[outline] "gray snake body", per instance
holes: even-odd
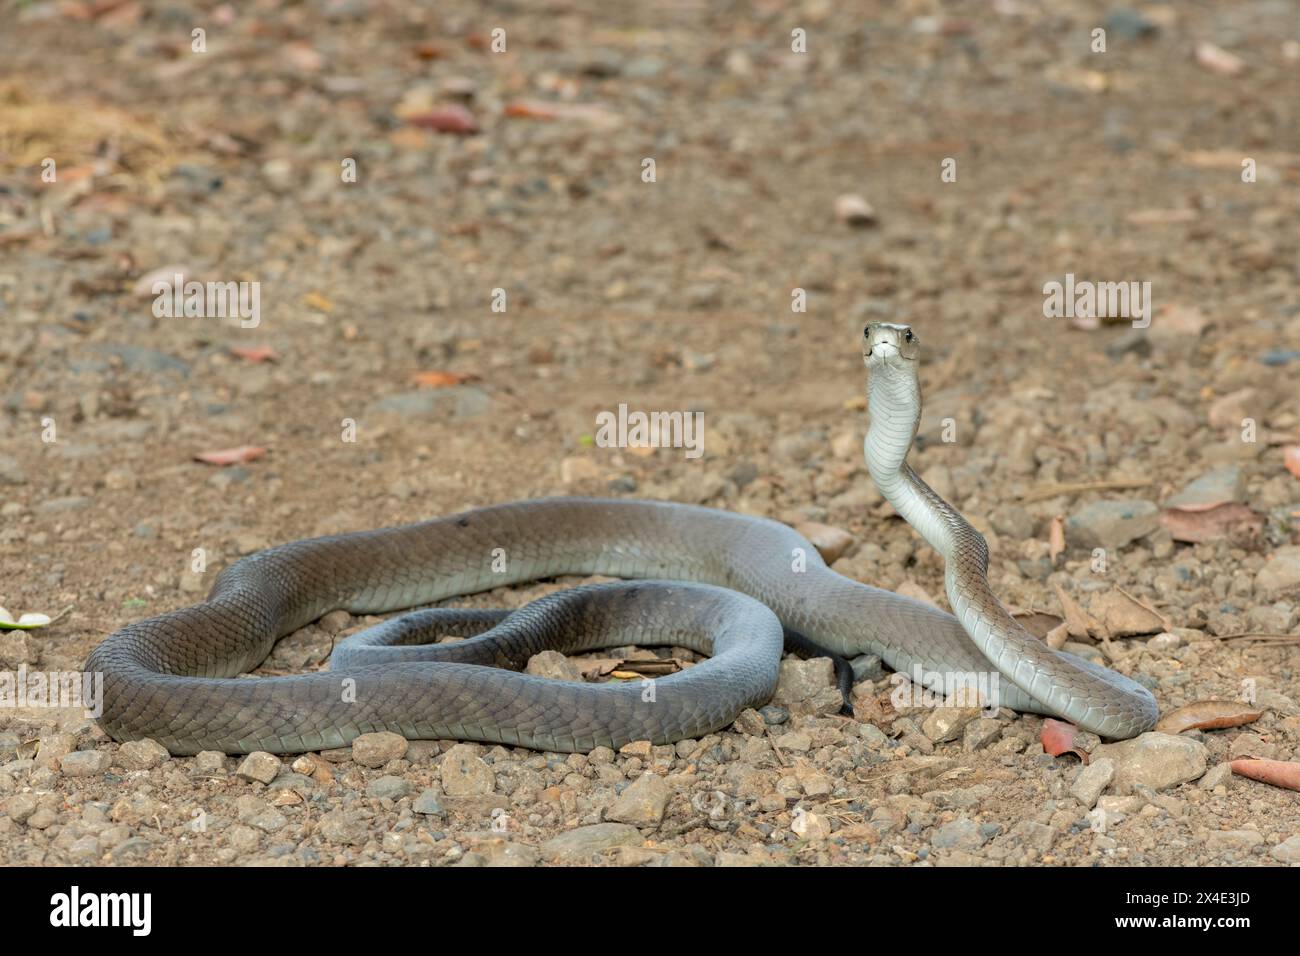
[[[152,737],[178,755],[202,750],[296,752],[343,746],[362,733],[386,729],[409,737],[490,741],[556,751],[583,751],[645,739],[660,743],[701,735],[728,725],[744,707],[765,703],[776,685],[783,626],[840,655],[876,653],[896,671],[942,682],[944,675],[988,673],[991,665],[1013,686],[1001,688],[999,704],[1015,709],[1058,714],[1106,737],[1129,737],[1155,724],[1155,704],[1148,691],[1123,676],[1048,648],[1013,622],[987,588],[984,540],[903,462],[919,417],[919,395],[899,326],[872,325],[866,332],[873,421],[865,449],[873,477],[888,499],[947,560],[946,586],[956,618],[931,606],[848,579],[827,567],[811,544],[790,527],[765,519],[666,502],[562,498],[499,505],[402,527],[290,542],[246,557],[221,572],[207,601],[128,625],[105,639],[91,654],[85,669],[104,674],[103,728],[117,740]],[[341,643],[327,672],[231,681],[265,659],[277,639],[335,609],[368,614],[403,609],[506,585],[568,574],[656,580],[589,586],[549,596],[511,614],[438,609],[390,622]],[[583,685],[512,672],[543,647],[575,652],[630,643],[680,645],[712,655],[709,660],[651,683]],[[447,633],[470,637],[459,643],[432,645],[414,643]]]

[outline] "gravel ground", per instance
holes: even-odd
[[[324,755],[172,758],[150,741],[115,745],[77,711],[0,707],[0,862],[29,864],[538,865],[1296,864],[1300,859],[1297,792],[1231,773],[1235,758],[1300,761],[1300,534],[1299,390],[1300,16],[1285,2],[1116,7],[1005,0],[969,18],[941,3],[682,4],[621,10],[585,3],[423,5],[341,0],[315,6],[0,2],[0,606],[63,616],[45,629],[0,632],[0,669],[75,670],[104,635],[135,619],[200,600],[221,566],[277,541],[407,522],[492,502],[562,493],[667,498],[807,524],[845,576],[942,601],[942,563],[875,493],[861,459],[863,372],[857,339],[865,319],[909,321],[923,339],[926,412],[913,465],[989,537],[993,586],[1037,634],[1146,683],[1165,712],[1207,698],[1237,702],[1255,718],[1231,727],[1150,734],[1133,743],[1045,754],[1039,717],[896,704],[892,676],[861,659],[854,719],[838,716],[829,662],[787,660],[774,704],[705,739],[571,756],[374,734]],[[704,412],[705,453],[596,447],[595,415],[619,407]],[[178,271],[198,280],[260,282],[259,322],[155,316],[151,279]],[[1151,282],[1152,324],[1044,317],[1044,283],[1077,279]],[[336,636],[368,622],[338,612],[284,640],[258,674],[320,668]],[[573,580],[484,594],[461,603],[514,607]],[[197,452],[262,446],[265,456],[223,468],[193,460]],[[579,669],[552,658],[534,668],[573,677]],[[1089,50],[1097,26],[1106,28],[1107,52]]]

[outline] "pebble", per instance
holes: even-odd
[[[982,846],[989,839],[978,824],[964,816],[938,828],[931,839],[931,845],[937,849],[958,848],[956,849],[975,850]]]
[[[218,751],[201,751],[194,757],[194,767],[196,772],[212,774],[226,771],[226,755]]]
[[[1081,769],[1070,790],[1071,794],[1089,809],[1095,806],[1104,789],[1110,785],[1115,775],[1115,765],[1113,760],[1103,757],[1097,757]]]
[[[852,544],[854,539],[847,531],[834,526],[809,521],[795,525],[795,530],[813,544],[827,565],[832,564],[845,553]]]
[[[1103,745],[1097,748],[1093,755],[1094,760],[1106,758],[1113,761],[1115,770],[1113,784],[1117,793],[1122,795],[1132,793],[1135,786],[1142,785],[1159,792],[1201,777],[1206,770],[1207,752],[1205,745],[1191,738],[1155,732],[1147,732],[1134,739]]]
[[[373,768],[382,767],[392,760],[401,759],[408,749],[408,741],[399,734],[386,731],[359,735],[352,743],[352,760],[364,767]]]
[[[431,789],[426,789],[419,794],[412,804],[412,811],[422,815],[439,816],[445,816],[445,810],[441,802],[439,793]]]
[[[818,657],[805,660],[795,659],[783,659],[780,663],[778,684],[772,699],[776,702],[785,705],[799,704],[814,699],[821,690],[835,687],[834,664],[830,658]]]
[[[1067,522],[1067,541],[1082,548],[1090,549],[1099,547],[1109,550],[1116,550],[1155,531],[1159,526],[1159,509],[1155,503],[1147,500],[1105,500],[1091,503],[1070,516]]]
[[[60,758],[60,769],[65,776],[76,777],[95,776],[108,770],[112,760],[107,753],[95,750],[77,751]]]
[[[975,708],[940,707],[935,709],[922,721],[921,732],[934,743],[941,743],[956,740],[963,732],[966,726],[981,716],[982,710]]]
[[[316,829],[323,839],[330,843],[349,845],[360,845],[366,842],[368,829],[366,823],[348,812],[341,810],[333,810],[321,817],[317,825]]]
[[[280,759],[272,754],[264,752],[255,752],[246,756],[239,766],[236,772],[239,778],[252,782],[259,782],[265,784],[271,783],[279,773],[282,766]]]
[[[585,682],[579,667],[565,655],[553,650],[544,650],[530,657],[524,673],[550,679],[581,683]]]
[[[373,798],[397,800],[410,794],[411,785],[401,777],[390,775],[385,775],[371,782],[367,787],[366,795]]]
[[[477,745],[461,743],[451,747],[443,757],[441,763],[441,780],[444,793],[450,797],[459,797],[492,794],[496,788],[495,775],[491,767],[479,757]]]
[[[606,820],[642,827],[657,827],[663,819],[670,794],[669,788],[662,778],[652,773],[645,773],[627,787],[607,810],[605,816]]]
[[[636,827],[623,823],[609,822],[584,826],[561,834],[543,843],[540,849],[541,858],[548,862],[587,862],[607,848],[622,846],[635,846],[641,844],[641,837]]]
[[[1256,589],[1265,593],[1279,592],[1300,586],[1300,546],[1288,545],[1276,549],[1269,557],[1267,562],[1255,577]]]
[[[1300,834],[1296,834],[1276,845],[1270,851],[1270,856],[1274,859],[1293,866],[1300,865]]]
[[[121,765],[128,769],[143,770],[155,768],[170,759],[170,753],[163,745],[149,738],[131,741],[122,744],[119,749],[118,755]]]
[[[1221,504],[1234,502],[1238,503],[1246,501],[1246,487],[1245,476],[1240,466],[1233,464],[1219,467],[1200,476],[1188,484],[1182,491],[1168,499],[1163,506],[1167,508],[1194,511],[1204,510]]]

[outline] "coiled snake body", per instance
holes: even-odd
[[[831,571],[801,534],[774,521],[674,503],[568,498],[504,504],[402,527],[297,541],[249,555],[222,572],[206,602],[128,625],[105,639],[91,654],[85,669],[104,674],[103,728],[117,740],[152,737],[178,755],[206,750],[291,753],[341,746],[367,731],[390,730],[410,738],[469,739],[558,751],[584,751],[646,739],[662,744],[726,727],[746,707],[765,703],[776,686],[784,627],[842,656],[876,653],[894,669],[938,686],[951,676],[997,672],[1006,682],[997,702],[1012,709],[1055,714],[1108,738],[1130,737],[1154,726],[1156,705],[1149,691],[1119,674],[1051,649],[1021,628],[998,603],[986,581],[987,549],[983,539],[904,462],[920,417],[916,338],[906,326],[873,323],[864,331],[872,422],[864,447],[869,470],[884,496],[946,560],[946,591],[956,616]],[[329,672],[233,681],[265,659],[277,639],[336,609],[367,614],[403,609],[510,584],[566,574],[652,579],[587,586],[553,594],[513,613],[436,609],[405,615],[348,639],[335,650]],[[650,682],[604,685],[563,682],[516,672],[539,650],[581,651],[630,643],[685,646],[712,656],[685,671]],[[448,633],[469,638],[454,644],[419,643]]]

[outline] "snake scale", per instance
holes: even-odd
[[[908,326],[874,322],[863,331],[871,423],[864,446],[868,469],[882,494],[945,559],[945,589],[955,614],[841,576],[792,528],[770,520],[670,502],[561,498],[496,505],[416,524],[291,542],[249,555],[222,571],[205,602],[126,625],[93,650],[85,669],[104,674],[102,726],[116,740],[152,737],[177,755],[203,751],[292,753],[344,746],[362,733],[386,730],[414,739],[466,739],[578,753],[646,739],[659,743],[700,736],[729,725],[742,709],[767,702],[777,683],[784,627],[841,656],[876,653],[893,669],[941,687],[947,674],[997,674],[1003,681],[997,703],[1017,710],[1054,714],[1107,738],[1130,737],[1153,727],[1158,712],[1150,691],[1117,673],[1049,648],[1018,625],[992,594],[986,578],[988,551],[983,538],[905,463],[920,418],[919,341]],[[388,612],[557,575],[606,575],[627,580],[557,592],[512,613],[433,608],[393,619],[341,642],[326,672],[232,680],[261,664],[278,639],[338,608],[357,614]],[[684,646],[711,656],[704,662],[651,682],[580,684],[520,673],[531,655],[548,648],[571,653],[631,643]],[[444,635],[465,637],[457,643],[427,643]]]

